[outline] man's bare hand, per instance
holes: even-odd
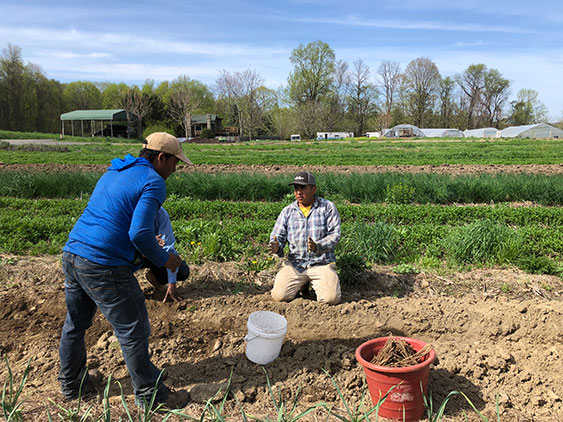
[[[159,233],[156,237],[158,244],[162,247],[166,246],[165,245],[165,241],[166,240],[162,239],[162,235],[160,234]]]
[[[273,239],[269,244],[270,252],[274,254],[277,254],[280,246],[276,236],[275,235]]]
[[[170,301],[176,302],[183,301],[183,297],[179,294],[175,283],[169,283],[167,289],[165,296],[162,303]]]
[[[181,264],[182,260],[179,255],[173,254],[174,253],[169,253],[168,257],[168,261],[166,262],[165,267],[170,270],[175,272]]]
[[[317,245],[310,236],[308,239],[308,251],[311,252],[316,252],[318,247],[317,246]]]

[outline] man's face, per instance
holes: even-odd
[[[312,185],[302,185],[294,184],[294,194],[297,201],[300,206],[307,207],[313,204],[314,200],[314,196],[316,191],[316,186]]]
[[[156,159],[154,160],[153,165],[158,174],[165,180],[173,173],[176,171],[176,167],[179,160],[178,158],[174,156],[166,157],[166,154],[160,153]]]

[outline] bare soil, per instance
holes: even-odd
[[[305,169],[314,173],[376,173],[393,172],[449,174],[454,175],[488,173],[494,174],[501,173],[523,173],[553,175],[558,174],[563,174],[563,164],[541,165],[483,165],[461,164],[428,165],[420,166],[411,165],[373,166],[297,166],[263,165],[204,164],[179,165],[177,172],[231,173],[252,172],[270,174],[293,174]],[[0,171],[76,172],[104,172],[109,165],[83,164],[8,164],[0,162]]]
[[[343,288],[343,302],[335,306],[326,306],[307,298],[299,298],[289,303],[274,303],[268,294],[276,269],[256,274],[245,273],[237,263],[208,264],[192,268],[191,279],[180,287],[185,299],[182,303],[163,303],[139,272],[138,278],[146,294],[146,302],[152,325],[150,344],[154,362],[166,371],[168,386],[190,389],[193,400],[183,412],[199,418],[206,400],[232,375],[232,391],[248,415],[276,419],[275,411],[266,389],[266,378],[262,367],[251,362],[245,356],[246,323],[250,312],[269,309],[286,317],[288,327],[280,357],[265,367],[274,388],[280,387],[288,399],[302,386],[300,409],[324,401],[341,414],[345,411],[335,389],[322,369],[328,371],[351,404],[361,397],[364,374],[354,356],[355,350],[362,342],[390,334],[417,338],[433,345],[438,358],[431,370],[430,387],[436,408],[452,390],[463,391],[489,420],[496,420],[495,409],[497,399],[502,421],[559,421],[563,419],[563,372],[560,367],[563,356],[563,282],[559,277],[529,275],[512,268],[482,269],[460,273],[428,273],[397,275],[388,267],[379,267],[360,275],[356,286]],[[21,377],[27,362],[32,358],[30,375],[23,394],[32,396],[24,404],[26,420],[46,420],[46,403],[57,413],[49,398],[66,407],[77,404],[63,402],[57,381],[59,335],[65,316],[63,277],[58,257],[28,257],[0,255],[0,354],[6,354],[17,382]],[[108,324],[99,313],[87,335],[89,364],[122,383],[128,402],[132,404],[131,387],[118,344]],[[467,404],[458,397],[448,403],[445,421],[464,421],[464,411],[471,421],[478,419]],[[114,414],[124,416],[118,388],[115,383],[109,392]],[[236,401],[229,398],[225,412],[233,422],[242,420]],[[300,420],[331,421],[325,410],[319,409]],[[94,403],[94,413],[99,415],[102,408],[99,397]],[[7,378],[7,370],[2,363],[0,373],[2,382]]]

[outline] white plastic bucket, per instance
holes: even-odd
[[[282,316],[276,313],[268,311],[257,311],[250,314],[247,324],[248,333],[245,339],[247,343],[246,348],[246,355],[249,360],[258,364],[264,365],[273,361],[279,356],[284,336],[287,330],[287,320]]]

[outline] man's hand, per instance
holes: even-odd
[[[175,283],[169,283],[167,289],[165,296],[163,300],[163,303],[169,301],[169,299],[174,302],[178,302],[183,300],[183,298],[179,293],[178,291]]]
[[[170,270],[175,272],[181,264],[182,260],[179,255],[174,254],[169,252],[168,256],[168,260],[165,265],[166,268]]]
[[[311,252],[316,252],[318,247],[317,246],[317,245],[310,236],[308,239],[308,251]]]
[[[162,247],[166,246],[165,245],[165,241],[166,240],[162,239],[162,235],[160,234],[159,233],[156,237],[158,244]]]
[[[280,246],[276,236],[274,236],[273,240],[269,243],[269,247],[272,254],[277,254]]]

